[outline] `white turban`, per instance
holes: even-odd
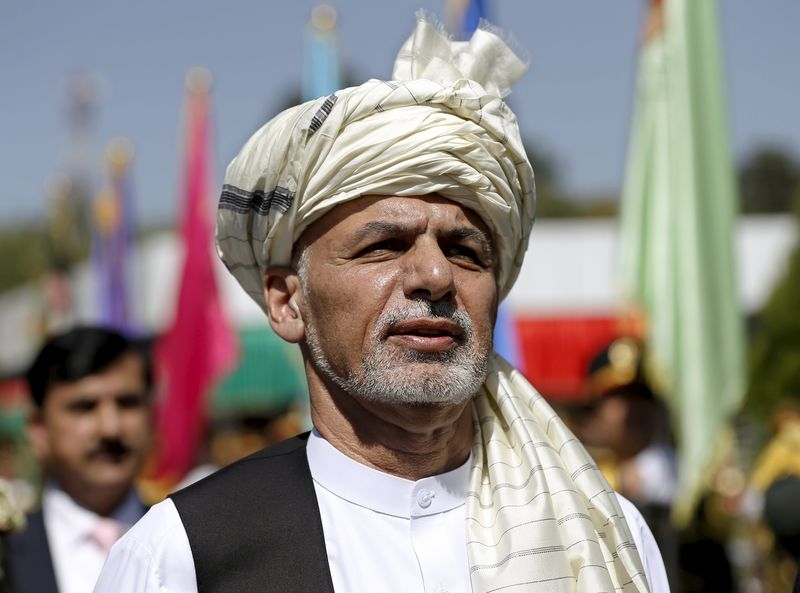
[[[290,264],[293,245],[306,228],[337,204],[366,195],[410,196],[437,193],[475,211],[490,228],[498,258],[497,280],[501,299],[509,292],[521,266],[533,222],[535,205],[533,172],[524,150],[515,116],[501,98],[527,69],[526,64],[495,34],[480,28],[468,43],[449,42],[435,26],[420,18],[415,32],[399,52],[391,82],[374,80],[283,111],[253,135],[227,169],[217,217],[217,247],[222,259],[250,296],[263,307],[263,277],[268,266]]]
[[[305,228],[337,204],[365,195],[421,195],[437,193],[475,211],[491,230],[499,264],[497,280],[501,298],[508,293],[520,269],[534,218],[533,172],[522,145],[515,117],[501,99],[527,67],[495,32],[481,27],[468,43],[451,42],[423,17],[397,57],[392,81],[372,81],[284,111],[254,134],[228,168],[218,213],[217,244],[221,258],[251,296],[263,307],[262,280],[268,266],[291,263],[293,245]],[[537,593],[617,591],[642,593],[649,590],[640,559],[617,498],[587,452],[544,400],[517,370],[495,355],[485,383],[473,401],[475,427],[466,511],[470,579],[474,593],[504,590]]]

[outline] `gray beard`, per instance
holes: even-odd
[[[463,404],[479,391],[487,375],[492,344],[476,344],[472,321],[466,313],[456,310],[454,305],[441,301],[433,303],[419,299],[405,309],[389,312],[379,317],[369,341],[377,346],[362,355],[360,373],[350,369],[345,377],[335,371],[322,347],[314,323],[306,325],[306,342],[313,363],[324,376],[344,391],[359,400],[390,405],[432,405],[441,406]],[[383,337],[390,326],[400,321],[423,317],[445,318],[458,324],[464,335],[463,342],[450,351],[430,353],[401,349],[386,342]]]

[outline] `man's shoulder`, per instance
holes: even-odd
[[[265,448],[250,455],[231,465],[245,464],[252,461],[281,458],[290,455],[295,455],[305,452],[306,447],[310,433],[306,432],[277,443],[270,445]]]
[[[262,495],[279,490],[283,486],[310,478],[305,450],[308,437],[308,432],[267,447],[225,467],[195,483],[170,495],[179,510],[185,503],[192,503],[197,499],[222,496],[238,496],[240,492],[244,495],[252,489],[257,489]]]
[[[314,486],[306,455],[307,435],[301,435],[265,449],[228,466],[190,486],[171,495],[188,540],[194,562],[199,590],[228,591],[247,591],[260,590],[281,591],[333,591],[329,573],[323,532]]]

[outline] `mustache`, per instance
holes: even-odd
[[[102,456],[109,456],[115,459],[120,459],[131,452],[131,448],[122,441],[118,439],[101,439],[98,443],[96,447],[92,448],[85,456],[89,459],[93,459]]]
[[[396,323],[423,318],[434,318],[445,319],[458,325],[467,341],[471,340],[474,334],[472,320],[465,312],[458,309],[455,303],[443,300],[437,301],[418,300],[405,307],[385,312],[377,320],[374,331],[379,336],[385,337]]]

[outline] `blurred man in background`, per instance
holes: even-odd
[[[653,532],[664,559],[673,593],[680,591],[678,583],[678,534],[671,520],[671,508],[678,491],[678,479],[676,455],[671,435],[669,415],[664,404],[656,397],[645,375],[643,367],[643,344],[630,337],[620,337],[594,356],[589,366],[587,402],[579,414],[580,419],[576,428],[577,435],[590,450],[612,487],[635,504]]]
[[[81,327],[51,338],[42,348],[26,375],[35,407],[28,423],[28,435],[36,455],[42,464],[46,480],[42,496],[41,509],[29,515],[26,530],[9,536],[7,543],[9,578],[15,593],[90,593],[110,547],[146,510],[133,488],[135,479],[145,460],[152,438],[150,406],[151,377],[147,361],[134,345],[118,333],[99,328]]]
[[[671,435],[669,415],[664,404],[656,397],[642,369],[642,345],[628,336],[616,340],[596,355],[589,366],[588,399],[578,429],[579,436],[586,445],[592,448],[598,463],[612,486],[637,505],[658,537],[655,525],[669,523],[670,508],[677,494],[678,482],[676,457]]]

